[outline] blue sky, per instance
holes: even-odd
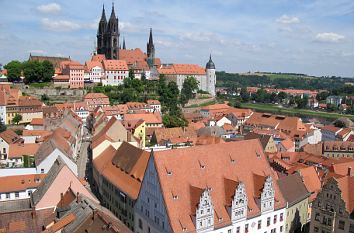
[[[177,0],[115,0],[115,9],[120,21],[121,37],[125,37],[128,48],[141,48],[145,51],[148,38],[149,28],[153,27],[156,55],[165,63],[192,63],[205,65],[211,52],[218,70],[233,72],[262,71],[303,73],[315,75],[337,75],[354,77],[354,0],[348,0]],[[0,19],[0,63],[4,64],[13,59],[26,60],[30,53],[40,55],[69,56],[82,62],[88,59],[94,47],[98,21],[101,15],[102,3],[106,6],[107,17],[109,17],[112,1],[92,0],[58,0],[54,1],[34,0],[0,0],[1,15]]]

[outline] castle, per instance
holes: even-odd
[[[97,34],[97,54],[102,56],[107,60],[120,60],[125,61],[129,69],[132,70],[136,78],[140,78],[144,76],[148,79],[158,78],[161,74],[165,76],[168,81],[175,81],[181,91],[185,79],[189,76],[193,76],[199,83],[199,89],[208,92],[213,96],[216,95],[215,90],[216,78],[215,69],[215,65],[210,56],[209,60],[205,68],[198,65],[190,64],[162,64],[160,59],[155,57],[155,46],[153,40],[152,30],[150,27],[150,32],[145,54],[139,48],[133,49],[126,49],[125,39],[123,39],[122,48],[120,45],[120,41],[119,20],[115,13],[114,5],[112,5],[112,9],[110,17],[107,22],[104,5],[101,18],[99,22]],[[104,85],[117,85],[122,82],[129,72],[124,69],[124,78],[122,75],[118,76],[114,72],[113,75],[117,82],[114,83],[109,81]],[[113,73],[111,70],[106,77]],[[123,72],[117,71],[119,75]],[[105,80],[111,80],[109,78]]]

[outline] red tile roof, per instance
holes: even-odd
[[[163,65],[162,67],[158,68],[158,72],[161,74],[170,75],[168,74],[187,75],[205,75],[206,73],[205,69],[202,67],[198,65],[192,64],[173,64],[171,65]]]
[[[9,152],[8,156],[11,160],[11,158],[16,158],[21,157],[25,155],[32,156],[36,155],[35,154],[38,150],[40,146],[40,144],[34,143],[27,143],[25,144],[10,144],[9,147]]]
[[[30,175],[26,175],[6,176],[0,177],[0,184],[1,182],[0,189],[0,193],[13,192],[20,191],[33,188],[33,189],[37,188],[46,175],[47,174],[28,174]]]
[[[103,62],[103,66],[106,71],[128,71],[129,69],[127,64],[126,61],[122,60],[104,60]]]
[[[263,149],[258,140],[244,141],[224,143],[222,146],[216,145],[199,146],[180,149],[154,152],[154,159],[167,212],[173,232],[183,232],[183,227],[187,228],[187,231],[191,232],[195,231],[195,226],[193,222],[196,206],[198,204],[201,192],[207,188],[211,189],[211,196],[215,213],[215,228],[219,228],[229,224],[231,220],[228,212],[227,207],[231,205],[231,199],[235,192],[238,182],[244,182],[248,198],[248,218],[260,214],[260,207],[258,204],[259,195],[263,187],[266,176],[271,176],[273,180],[273,186],[275,190],[275,209],[285,208],[285,201],[281,194],[276,181],[277,177],[268,164],[266,156],[263,153]]]
[[[43,121],[44,123],[43,118],[33,118],[30,124],[31,125],[36,125],[43,126]]]

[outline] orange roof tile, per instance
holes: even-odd
[[[16,158],[21,157],[25,155],[34,156],[34,155],[38,150],[40,146],[39,144],[33,143],[28,143],[24,144],[10,144],[9,147],[9,153],[8,155],[10,159],[12,158]]]
[[[37,188],[46,175],[47,174],[29,174],[31,175],[26,175],[6,176],[0,177],[0,184],[1,182],[0,189],[0,193],[13,192],[24,190],[32,188]]]
[[[43,118],[33,118],[30,124],[31,125],[38,125],[43,126],[43,121],[44,123]]]
[[[122,60],[104,60],[103,63],[104,69],[107,71],[119,71],[123,70],[124,71],[128,71],[129,69],[127,64],[126,61]]]
[[[183,232],[183,227],[187,228],[187,231],[191,232],[195,231],[195,226],[192,219],[195,215],[196,204],[198,204],[201,192],[209,187],[212,191],[210,192],[216,217],[214,225],[216,229],[230,224],[230,217],[226,207],[231,206],[231,199],[239,182],[244,182],[248,198],[248,217],[259,215],[261,206],[257,205],[260,191],[263,187],[266,176],[271,176],[273,180],[273,186],[275,190],[275,209],[285,208],[285,201],[282,196],[276,181],[277,177],[268,164],[266,156],[263,153],[263,149],[258,140],[250,140],[248,141],[243,141],[224,143],[222,146],[218,145],[210,145],[193,147],[174,150],[158,151],[153,153],[161,189],[171,226],[173,232]]]

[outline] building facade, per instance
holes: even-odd
[[[350,233],[354,232],[353,204],[353,200],[354,196],[352,191],[354,186],[354,177],[346,176],[341,178],[332,178],[324,185],[314,201],[312,207],[311,221],[310,228],[310,233]]]

